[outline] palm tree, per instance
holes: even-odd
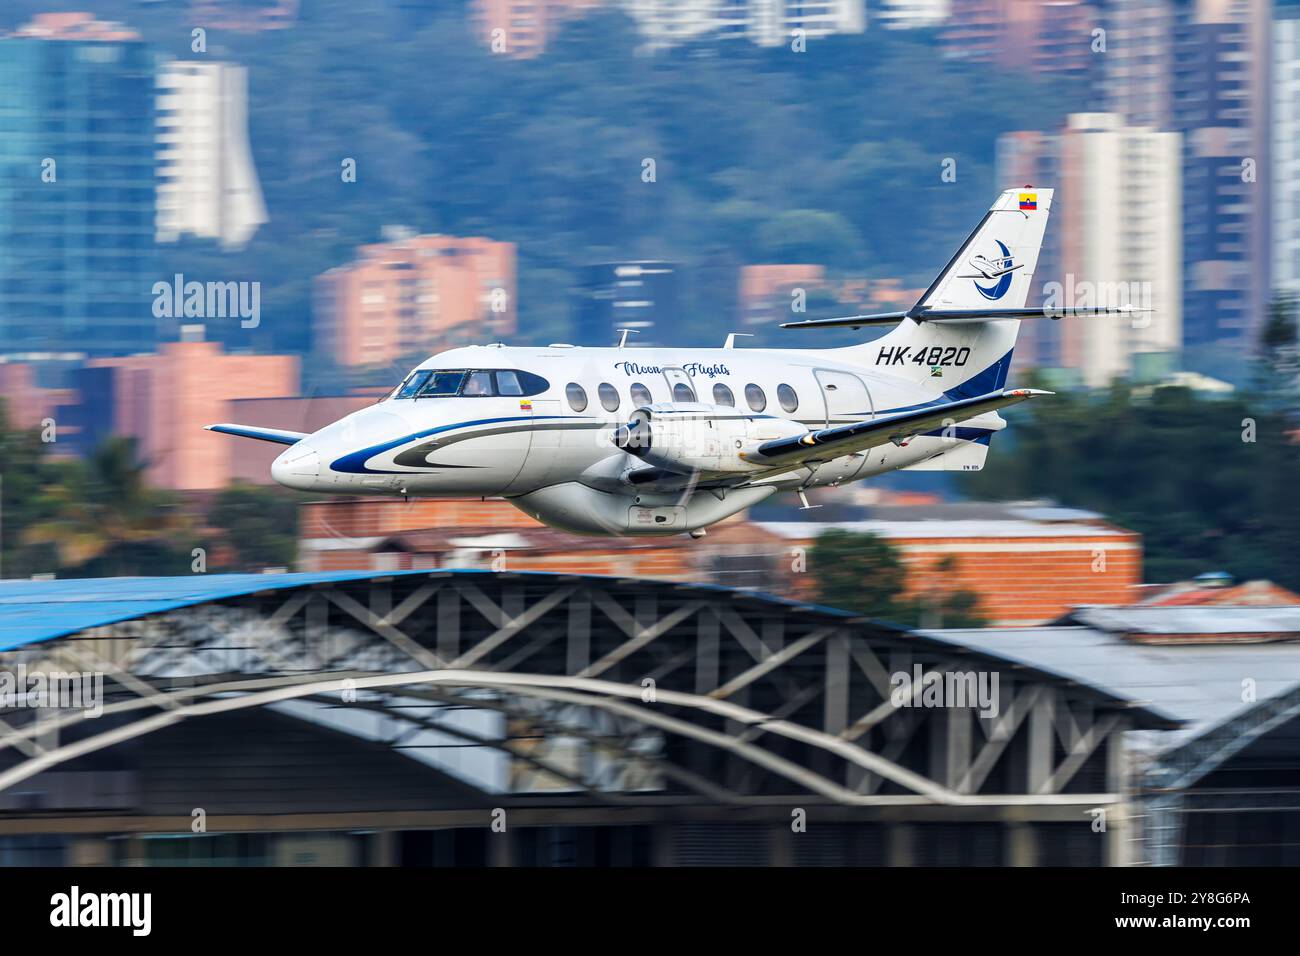
[[[85,461],[65,463],[61,481],[49,487],[40,495],[50,517],[30,525],[22,537],[28,545],[54,545],[62,568],[82,568],[93,563],[103,565],[110,574],[133,570],[129,556],[133,552],[169,552],[177,550],[177,541],[188,525],[169,496],[146,483],[147,465],[137,459],[134,439],[113,436],[97,447]]]

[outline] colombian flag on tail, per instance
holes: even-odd
[[[1037,193],[1019,193],[1019,209],[1022,211],[1036,211],[1038,207],[1037,202]]]

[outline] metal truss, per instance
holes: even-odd
[[[1162,753],[1153,767],[1148,772],[1148,786],[1166,790],[1182,790],[1193,785],[1251,744],[1292,720],[1300,716],[1300,684],[1287,692],[1265,700],[1180,746]]]
[[[382,744],[407,754],[439,746],[479,746],[508,755],[512,791],[570,789],[613,803],[649,795],[697,794],[724,804],[768,803],[803,794],[845,806],[923,803],[957,806],[1024,804],[1097,806],[1119,800],[1122,733],[1143,715],[1095,691],[958,647],[866,621],[740,592],[653,582],[564,576],[433,572],[271,590],[103,627],[0,654],[0,671],[95,672],[104,675],[106,693],[100,719],[78,710],[11,709],[0,713],[0,792],[45,770],[189,719],[264,706],[322,722],[365,711],[383,724]],[[900,701],[892,678],[922,672],[999,672],[1000,707],[988,717],[969,706],[926,707],[919,684]],[[470,730],[452,716],[468,709],[499,714],[494,734]]]
[[[1296,796],[1290,791],[1261,794],[1251,791],[1206,791],[1195,789],[1197,784],[1247,747],[1300,716],[1300,686],[1261,702],[1179,746],[1160,753],[1141,775],[1139,782],[1147,826],[1146,844],[1150,864],[1157,866],[1179,866],[1188,813],[1222,812],[1225,800],[1233,812],[1294,807]]]

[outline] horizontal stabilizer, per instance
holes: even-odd
[[[923,309],[800,321],[780,324],[782,328],[857,328],[880,325],[893,325],[909,319],[919,322],[964,323],[977,323],[1001,319],[1033,319],[1040,318],[1057,319],[1080,316],[1109,316],[1152,311],[1129,306],[1114,308],[1080,308],[1062,309],[1045,307],[1012,309],[928,310]]]
[[[926,406],[918,409],[881,416],[874,419],[815,431],[802,436],[778,439],[761,444],[757,450],[742,456],[750,462],[779,464],[815,459],[824,460],[890,443],[902,446],[917,435],[974,418],[980,415],[1039,396],[1054,393],[1033,389],[998,390],[978,397]]]
[[[205,426],[206,430],[264,441],[286,445],[293,445],[307,437],[307,433],[244,425],[223,423]]]

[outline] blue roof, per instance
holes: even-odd
[[[430,573],[426,571],[392,572],[344,571],[317,573],[253,574],[220,574],[167,577],[128,577],[56,580],[0,580],[0,651],[61,637],[87,629],[185,607],[266,591],[384,576]]]
[[[0,580],[0,652],[33,643],[64,637],[83,630],[182,608],[273,590],[367,579],[454,573],[491,575],[495,572],[483,569],[406,570],[402,571],[353,570],[336,572],[213,574],[160,577],[115,577],[82,579]],[[853,612],[792,600],[760,592],[739,592],[770,602],[847,618],[857,617]],[[712,584],[689,584],[691,589],[732,593],[734,589]],[[512,571],[513,576],[558,577],[554,573],[540,571]],[[581,575],[593,579],[620,580],[606,576]]]

